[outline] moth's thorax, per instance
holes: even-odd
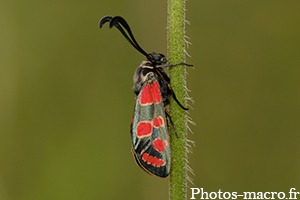
[[[143,84],[144,83],[149,79],[151,79],[151,77],[155,78],[156,75],[155,72],[154,66],[150,66],[151,62],[147,61],[143,61],[141,65],[137,68],[134,77],[134,91],[136,94],[137,96],[140,91]]]
[[[149,61],[143,61],[140,66],[141,68],[150,69],[154,69],[155,65],[153,65],[153,63]]]
[[[154,82],[155,77],[154,72],[150,71],[148,72],[144,75],[145,74],[141,74],[141,77],[142,83],[148,82],[146,83],[152,84],[152,82]]]

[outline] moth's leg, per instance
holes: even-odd
[[[162,68],[173,67],[179,65],[184,65],[192,67],[194,66],[191,64],[189,64],[182,62],[173,64],[159,65],[155,66],[158,68]]]
[[[175,126],[169,113],[165,108],[166,117],[167,115],[173,127],[175,133],[177,137],[178,138],[179,138],[179,134],[178,136]]]
[[[176,97],[175,93],[174,92],[169,83],[167,83],[169,89],[173,97],[173,98],[180,107],[185,110],[188,110],[188,108],[184,107],[178,100]]]
[[[165,77],[158,71],[160,70],[156,70],[159,75],[160,73],[161,78],[162,76],[166,82],[167,85],[169,89],[171,94],[172,94],[173,98],[180,107],[185,110],[188,110],[188,108],[184,107],[178,100],[174,92],[169,83],[169,81],[166,81]],[[171,67],[179,65],[184,65],[193,67],[193,65],[182,62],[179,63],[166,65],[157,65],[156,68],[160,68]]]

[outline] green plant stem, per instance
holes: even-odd
[[[177,103],[173,99],[170,104],[170,112],[178,134],[180,138],[177,138],[172,128],[170,128],[170,135],[172,154],[172,163],[170,175],[170,181],[169,185],[170,189],[170,200],[181,200],[186,199],[187,183],[187,176],[186,161],[187,157],[186,153],[186,136],[187,130],[186,126],[187,120],[186,111],[179,107]],[[168,56],[170,64],[181,62],[185,62],[185,50],[184,52],[185,45],[184,41],[185,25],[185,0],[168,0]],[[186,104],[185,99],[185,86],[186,82],[185,77],[185,66],[181,65],[170,69],[171,86],[176,94],[177,99],[184,105]]]

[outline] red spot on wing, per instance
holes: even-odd
[[[151,164],[151,165],[159,167],[165,165],[165,162],[161,159],[151,156],[146,153],[145,152],[142,156],[142,159],[146,162],[148,163],[146,164]]]
[[[152,87],[148,84],[145,85],[141,92],[141,96],[140,101],[142,105],[152,104],[153,102],[153,100],[156,104],[161,102],[161,94],[159,89],[159,85],[157,81],[155,81],[152,85]]]
[[[156,117],[153,121],[153,126],[157,128],[163,125],[164,121],[163,123],[163,119],[160,115],[160,117]]]
[[[159,152],[163,152],[165,148],[166,145],[167,144],[160,139],[158,138],[154,140],[153,143],[153,147]]]
[[[161,96],[158,83],[157,81],[152,84],[152,88],[154,100],[156,104],[161,102]]]
[[[140,101],[142,105],[148,104],[152,104],[153,102],[153,98],[151,88],[149,84],[146,84],[142,90],[141,93],[141,97]]]
[[[152,131],[152,124],[149,122],[140,122],[137,126],[136,130],[138,138],[139,137],[143,137],[151,135]]]

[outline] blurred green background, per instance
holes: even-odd
[[[129,129],[134,106],[134,96],[132,89],[134,71],[145,58],[132,47],[116,29],[98,29],[98,20],[105,15],[121,15],[128,21],[140,45],[148,52],[154,51],[166,54],[166,45],[167,2],[158,0],[148,1],[112,1],[75,1],[1,0],[0,11],[0,168],[0,200],[51,200],[142,199],[168,199],[168,179],[162,179],[146,174],[135,164],[131,151],[131,139]],[[189,138],[197,143],[188,159],[195,175],[191,175],[194,185],[189,182],[189,187],[203,188],[208,192],[216,192],[220,189],[225,192],[265,191],[288,192],[292,186],[300,192],[299,132],[300,128],[300,0],[284,1],[280,0],[268,1],[251,0],[246,1],[230,0],[225,1],[205,0],[189,0],[186,5],[187,11],[186,18],[192,23],[185,28],[192,44],[188,49],[187,63],[193,63],[196,69],[188,69],[188,87],[195,102],[189,112],[197,126],[190,126],[195,134],[189,134]],[[188,188],[188,198],[192,194]]]

